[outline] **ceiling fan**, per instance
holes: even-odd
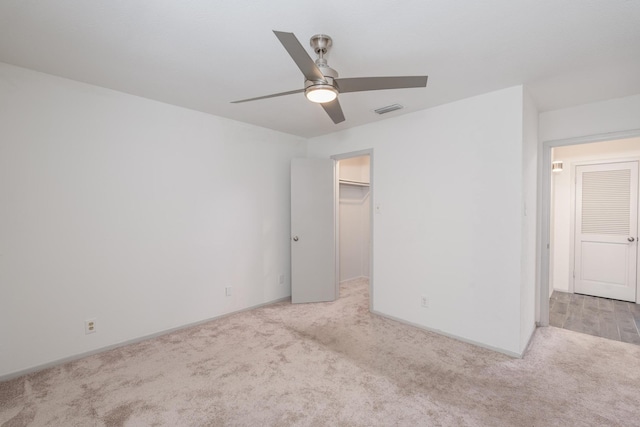
[[[308,100],[320,104],[335,124],[343,122],[345,118],[338,99],[338,94],[345,93],[378,90],[426,87],[428,76],[367,77],[351,78],[339,78],[337,71],[327,65],[327,61],[324,56],[332,45],[332,38],[323,34],[314,35],[310,40],[310,45],[318,56],[314,62],[293,33],[274,31],[275,34],[305,77],[304,88],[295,90],[231,102],[240,103],[258,100],[304,92]]]

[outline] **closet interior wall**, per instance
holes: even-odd
[[[340,281],[369,277],[370,249],[370,160],[369,156],[362,156],[339,161],[339,218],[340,224],[339,228],[340,250]]]

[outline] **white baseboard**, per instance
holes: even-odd
[[[117,348],[151,339],[177,331],[200,325],[209,322],[220,319],[243,312],[289,300],[292,298],[285,297],[279,299],[256,305],[202,320],[140,337],[128,340],[89,351],[66,357],[11,373],[0,376],[0,382],[6,381],[18,377],[31,373],[80,359]]]
[[[527,343],[523,350],[522,351],[520,358],[524,358],[530,347],[537,328],[537,324],[535,323],[534,323],[528,337]]]
[[[439,330],[427,327],[389,315],[372,310],[372,313],[388,319],[434,333],[483,348],[500,353],[501,353],[514,358],[523,358],[524,353],[513,352],[508,350],[492,346],[479,342],[465,338]]]

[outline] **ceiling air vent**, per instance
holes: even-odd
[[[398,110],[403,108],[403,106],[398,104],[393,104],[374,110],[374,112],[380,115],[388,113],[393,111]]]

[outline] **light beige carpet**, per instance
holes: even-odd
[[[342,425],[355,426],[640,426],[640,347],[550,327],[538,329],[526,358],[516,359],[369,314],[366,282],[356,281],[343,286],[341,299],[332,303],[296,305],[281,303],[242,313],[8,381],[0,384],[0,425],[5,426],[275,426],[299,425],[306,426]]]

